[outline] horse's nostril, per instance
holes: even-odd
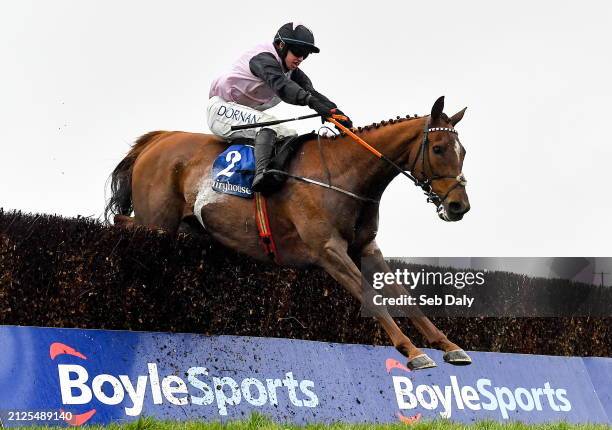
[[[463,210],[463,203],[454,201],[449,203],[449,211],[453,213],[461,213]]]

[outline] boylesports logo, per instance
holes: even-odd
[[[405,416],[401,411],[416,410],[437,411],[442,418],[451,418],[455,410],[488,411],[497,411],[505,421],[510,418],[510,412],[521,410],[527,412],[549,409],[555,412],[569,412],[573,407],[567,396],[567,390],[560,388],[554,389],[549,382],[545,382],[542,387],[525,388],[521,387],[511,388],[504,386],[497,386],[491,379],[481,378],[477,380],[475,386],[460,384],[457,376],[450,375],[448,383],[444,385],[430,384],[419,384],[414,381],[418,379],[419,372],[412,372],[405,366],[394,359],[388,358],[385,363],[385,367],[388,374],[396,373],[392,375],[392,380],[398,409],[397,416],[399,420],[408,423],[418,421],[421,417],[421,413],[411,416]],[[399,369],[402,373],[398,374],[393,369]],[[410,372],[410,376],[406,376],[405,372]]]
[[[57,342],[50,345],[50,357],[53,361],[57,356],[65,354],[78,358],[78,364],[57,364],[61,402],[66,410],[75,405],[86,405],[96,402],[109,406],[122,407],[126,416],[137,416],[141,414],[146,399],[150,399],[153,405],[169,404],[177,407],[191,405],[214,408],[219,416],[226,416],[231,408],[243,402],[255,407],[262,407],[266,405],[279,406],[279,398],[289,400],[290,407],[307,408],[316,408],[319,404],[314,382],[306,379],[300,380],[295,378],[293,372],[287,372],[281,377],[263,379],[250,377],[237,380],[229,376],[212,375],[208,368],[200,366],[191,367],[185,370],[186,380],[173,374],[161,377],[157,363],[147,362],[147,374],[134,376],[103,374],[91,375],[84,364],[88,357],[70,346]],[[94,407],[83,413],[72,415],[71,419],[66,421],[71,425],[81,425],[91,419],[97,411]]]

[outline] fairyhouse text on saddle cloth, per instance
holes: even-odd
[[[545,264],[553,264],[556,271],[552,276],[542,276],[543,271],[533,269],[540,262],[536,259],[525,259],[531,271],[526,273],[500,270],[521,267],[515,259],[511,259],[504,265],[504,259],[495,259],[496,265],[493,270],[486,268],[486,259],[479,259],[479,268],[426,265],[410,263],[396,259],[389,260],[390,271],[380,271],[380,262],[364,258],[361,267],[363,276],[364,300],[361,315],[369,317],[378,315],[382,312],[389,312],[393,317],[414,316],[423,312],[433,316],[478,317],[542,317],[565,316],[590,316],[605,317],[612,316],[612,288],[587,282],[577,282],[567,270],[565,279],[557,275],[560,266],[583,270],[592,270],[582,262],[546,259]]]

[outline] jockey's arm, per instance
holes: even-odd
[[[315,90],[311,81],[307,75],[299,68],[294,70],[291,76],[291,80],[292,80],[296,83],[302,88],[322,101],[330,106],[330,108],[337,108],[336,104],[327,98],[327,97]]]
[[[256,76],[263,80],[275,93],[282,101],[291,104],[304,106],[308,104],[308,100],[312,94],[319,97],[320,95],[312,88],[312,84],[308,78],[301,70],[297,69],[292,72],[292,79],[289,79],[283,72],[280,65],[274,56],[267,52],[263,52],[251,58],[249,65],[251,72]],[[307,84],[307,87],[302,86],[301,84]],[[295,78],[297,72],[298,79]]]
[[[315,90],[310,79],[303,71],[298,68],[293,71],[291,78],[294,81],[302,88],[309,92],[311,95],[308,101],[308,105],[316,111],[321,114],[323,118],[327,118],[327,114],[331,109],[334,114],[335,113],[346,116],[342,111],[338,109],[336,104],[320,93]],[[348,116],[344,120],[340,120],[340,123],[346,127],[351,128],[353,127],[352,122]],[[317,103],[312,103],[314,101]]]

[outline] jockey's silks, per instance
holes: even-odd
[[[264,110],[276,105],[281,101],[264,80],[256,76],[251,72],[249,64],[250,60],[255,56],[263,52],[271,53],[278,62],[282,70],[282,59],[281,59],[272,43],[262,43],[246,51],[232,66],[231,70],[223,74],[213,81],[210,88],[209,97],[218,96],[227,101],[232,102],[259,110]],[[292,71],[284,73],[287,78],[290,78]]]

